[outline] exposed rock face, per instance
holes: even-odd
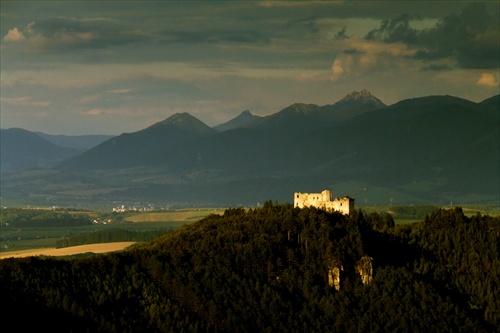
[[[365,285],[369,284],[372,280],[373,276],[373,273],[372,258],[369,257],[365,255],[357,262],[355,267],[356,271],[360,274],[362,282]]]
[[[332,266],[328,271],[328,282],[330,286],[334,287],[337,291],[340,290],[340,271],[344,269],[343,268],[342,266]]]
[[[372,258],[366,255],[365,255],[356,263],[354,268],[356,272],[360,275],[363,285],[368,285],[372,281],[373,277],[373,273]],[[343,265],[337,262],[333,262],[328,269],[328,283],[330,287],[334,287],[338,291],[340,290],[341,278],[341,271],[345,271]]]

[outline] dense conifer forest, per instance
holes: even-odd
[[[33,327],[52,332],[435,332],[491,332],[500,330],[500,218],[480,215],[466,217],[461,208],[433,210],[419,223],[396,226],[390,214],[366,213],[358,209],[348,216],[310,208],[298,209],[288,204],[280,204],[267,201],[262,208],[246,210],[238,208],[227,209],[223,215],[211,215],[199,221],[125,251],[82,258],[60,259],[44,257],[5,259],[0,261],[0,293],[3,307],[2,324],[21,330]],[[373,269],[370,283],[365,283],[355,267],[361,258],[369,258]],[[339,269],[340,283],[338,289],[331,284],[330,273],[333,266]]]

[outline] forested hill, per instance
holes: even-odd
[[[466,217],[461,208],[433,211],[421,223],[395,226],[391,215],[368,214],[358,210],[348,216],[311,209],[299,209],[266,201],[264,207],[256,209],[228,209],[223,216],[212,215],[172,233],[123,252],[78,259],[56,259],[36,257],[20,259],[5,259],[0,261],[0,292],[2,296],[3,318],[22,318],[10,323],[20,330],[33,326],[53,332],[382,332],[491,332],[500,330],[500,247],[499,243],[500,219],[478,215]],[[369,258],[373,272],[368,280],[362,281],[358,269],[361,258]],[[331,280],[335,266],[340,274],[338,288]]]

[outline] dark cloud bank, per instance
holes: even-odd
[[[499,26],[500,26],[498,14],[489,12],[487,6],[483,3],[470,3],[459,15],[451,14],[442,19],[434,28],[422,30],[412,28],[410,22],[412,18],[409,14],[403,14],[393,19],[383,20],[379,28],[371,31],[366,35],[365,40],[380,40],[387,43],[402,42],[417,50],[415,57],[427,60],[450,58],[454,59],[459,67],[471,69],[491,69],[500,67]]]

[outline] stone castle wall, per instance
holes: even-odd
[[[354,208],[354,199],[349,197],[340,198],[336,197],[332,202],[331,197],[331,191],[325,190],[320,193],[308,193],[294,192],[294,207],[302,208],[307,207],[314,207],[328,211],[337,211],[348,215]]]

